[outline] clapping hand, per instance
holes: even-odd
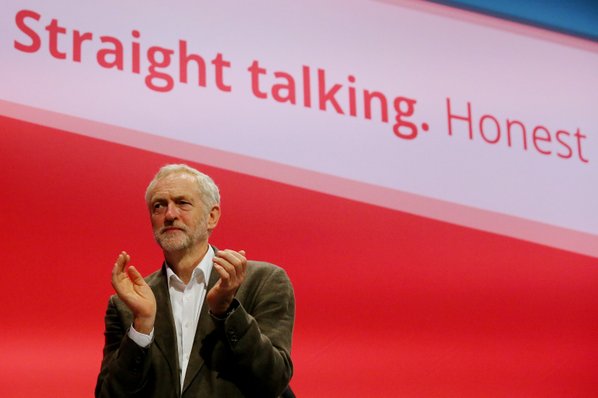
[[[156,313],[156,301],[153,292],[137,269],[133,265],[129,266],[130,260],[130,256],[124,251],[119,254],[112,272],[112,284],[118,296],[128,307],[133,313],[134,318],[133,323],[135,330],[141,333],[148,334],[152,331],[154,324]]]
[[[218,272],[220,278],[214,286],[208,293],[206,297],[210,311],[217,316],[224,315],[232,303],[236,292],[243,282],[246,274],[247,260],[245,256],[245,251],[242,250],[238,252],[226,249],[218,251],[215,256],[213,262],[214,269]]]

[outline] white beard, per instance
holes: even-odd
[[[207,232],[203,231],[200,225],[194,232],[193,230],[190,234],[186,227],[180,226],[176,226],[185,230],[181,231],[171,232],[165,234],[161,231],[154,231],[154,236],[156,241],[165,252],[171,252],[184,250],[201,241],[207,239]]]

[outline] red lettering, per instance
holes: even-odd
[[[202,87],[206,87],[206,65],[204,59],[200,56],[196,54],[187,54],[187,42],[183,40],[179,40],[179,68],[180,82],[187,83],[188,81],[187,72],[188,74],[188,65],[190,61],[194,61],[197,66],[197,73],[198,85]]]
[[[375,91],[364,90],[364,117],[369,120],[371,120],[372,108],[372,99],[377,99],[380,106],[379,108],[382,122],[388,122],[388,108],[387,99],[385,95],[381,92]]]
[[[113,48],[103,48],[98,51],[96,57],[98,64],[103,67],[109,69],[115,67],[119,70],[123,70],[124,61],[123,60],[123,46],[121,42],[117,39],[113,37],[109,36],[101,36],[99,40],[103,43],[109,43],[113,45]],[[109,60],[110,57],[113,60]]]
[[[26,34],[31,40],[31,44],[27,45],[20,42],[16,40],[14,42],[14,47],[18,50],[23,52],[32,53],[38,51],[41,45],[41,41],[39,35],[25,23],[25,18],[31,18],[39,22],[41,15],[33,11],[29,10],[22,10],[17,13],[15,17],[16,24],[20,31]]]
[[[520,127],[520,130],[522,134],[523,148],[525,150],[527,150],[527,135],[525,126],[520,121],[514,120],[508,120],[508,118],[506,122],[507,124],[507,130],[508,146],[512,148],[512,138],[511,136],[512,126],[516,126]]]
[[[539,125],[534,128],[533,133],[533,143],[537,151],[541,153],[547,155],[549,155],[553,152],[550,150],[544,150],[538,146],[538,141],[542,142],[546,142],[550,143],[551,141],[551,137],[550,133],[546,127],[542,126]],[[537,133],[540,131],[546,133],[542,136],[541,136]]]
[[[580,130],[579,127],[574,135],[575,136],[577,140],[578,154],[580,160],[585,163],[589,163],[589,160],[583,157],[581,144],[581,140],[587,138],[587,136],[583,135]]]
[[[56,19],[52,19],[51,23],[47,25],[45,29],[49,32],[49,49],[50,53],[54,58],[61,59],[66,59],[66,53],[60,51],[58,48],[59,35],[66,33],[66,29],[58,25],[58,21]]]
[[[157,70],[160,68],[166,68],[170,65],[171,57],[174,52],[173,50],[156,46],[153,46],[148,49],[147,56],[150,66],[148,69],[148,74],[145,79],[146,86],[149,88],[158,92],[169,92],[174,87],[174,80],[169,74]],[[163,83],[163,85],[155,84],[156,80]]]
[[[302,68],[303,78],[303,82],[304,106],[310,108],[311,108],[311,88],[310,69],[309,67],[304,65]]]
[[[215,74],[216,84],[217,88],[221,90],[221,91],[230,92],[232,88],[231,86],[224,83],[224,68],[230,68],[231,64],[229,61],[224,60],[222,53],[218,53],[216,57],[212,61],[212,63],[215,67]]]
[[[473,130],[472,121],[471,106],[470,102],[467,102],[467,116],[458,116],[451,113],[451,105],[450,98],[447,97],[446,101],[447,105],[448,129],[449,135],[453,136],[453,131],[452,120],[455,119],[463,121],[466,121],[468,125],[469,135],[470,140],[473,140]]]
[[[356,99],[356,91],[355,87],[351,86],[348,86],[349,102],[349,114],[352,116],[356,116],[357,112]],[[355,83],[356,80],[354,76],[349,76],[348,79],[350,83]]]
[[[417,137],[418,131],[416,124],[413,123],[404,119],[405,116],[409,117],[413,115],[415,108],[416,100],[405,97],[397,97],[394,101],[394,107],[396,114],[395,120],[396,122],[393,126],[394,133],[401,138],[406,139],[413,139]]]
[[[292,104],[296,104],[295,83],[293,78],[290,74],[283,72],[275,72],[274,75],[276,78],[285,80],[284,84],[280,83],[273,85],[272,90],[272,95],[275,100],[279,102],[289,102]],[[286,96],[281,94],[286,91]]]
[[[531,139],[535,150],[542,155],[555,155],[563,159],[569,159],[574,157],[576,150],[580,161],[587,164],[589,160],[583,156],[582,149],[582,141],[587,138],[578,128],[576,133],[574,134],[564,130],[557,130],[556,133],[551,132],[548,128],[542,125],[537,125],[531,131]],[[479,133],[484,141],[490,144],[496,144],[500,143],[503,135],[502,132],[506,130],[506,144],[509,148],[513,147],[513,135],[520,132],[522,139],[522,149],[527,152],[528,146],[527,133],[528,129],[524,123],[518,120],[506,119],[504,121],[490,114],[484,114],[479,119],[475,119],[479,128]],[[473,124],[474,116],[472,113],[471,103],[467,102],[467,114],[463,115],[453,114],[451,108],[451,100],[447,97],[448,131],[449,136],[453,136],[453,120],[463,121],[467,123],[469,128],[470,140],[474,137]],[[575,148],[571,142],[572,135],[576,138],[577,148]],[[424,123],[421,127],[425,130]]]
[[[500,139],[501,135],[500,126],[498,120],[494,117],[490,115],[486,114],[481,117],[479,123],[480,133],[483,139],[487,142],[492,144],[496,144]],[[496,135],[494,139],[489,139],[486,135],[485,131],[484,130],[484,122],[487,120],[491,120],[493,123],[495,127],[495,133]]]
[[[252,91],[255,96],[259,98],[266,99],[267,97],[267,93],[261,91],[259,84],[259,75],[265,74],[267,72],[265,68],[260,68],[258,60],[254,60],[248,70],[251,74],[252,87]]]
[[[93,39],[92,33],[88,32],[82,34],[77,30],[73,30],[73,62],[81,62],[81,49],[83,41],[89,41]]]
[[[567,149],[567,153],[563,154],[559,152],[557,152],[557,156],[558,156],[565,159],[571,158],[573,153],[571,148],[566,142],[562,140],[561,136],[564,135],[568,137],[570,136],[570,133],[566,131],[560,130],[556,132],[556,139],[563,147]]]
[[[131,48],[132,52],[131,69],[132,72],[138,74],[140,73],[140,45],[137,41],[132,41]],[[139,38],[140,36],[140,32],[134,29],[131,33],[134,38]]]
[[[333,85],[330,89],[326,90],[325,73],[324,69],[318,69],[318,81],[319,103],[319,109],[325,111],[327,108],[327,102],[331,103],[337,113],[344,114],[342,109],[336,100],[335,96],[342,87],[341,83]]]

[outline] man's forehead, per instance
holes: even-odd
[[[151,192],[151,197],[160,196],[185,196],[200,195],[199,188],[195,177],[187,173],[172,173],[157,180]]]

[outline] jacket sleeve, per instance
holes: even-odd
[[[142,348],[128,337],[127,331],[131,321],[130,316],[121,312],[116,303],[116,296],[111,296],[105,316],[105,342],[100,372],[96,383],[95,398],[104,398],[135,397],[142,389],[146,382],[150,361],[150,352],[152,348],[152,343],[148,347]]]
[[[260,270],[253,276],[254,282],[245,281],[252,287],[238,296],[237,308],[224,320],[214,319],[222,332],[222,337],[234,360],[234,364],[237,371],[236,377],[245,383],[251,396],[278,397],[288,385],[293,373],[293,366],[290,355],[295,309],[294,291],[285,270],[269,264],[266,266],[255,265]]]

